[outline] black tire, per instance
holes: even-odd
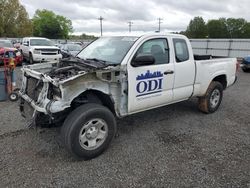
[[[208,114],[211,113],[215,112],[219,107],[221,103],[223,96],[223,87],[221,83],[216,81],[212,81],[208,88],[204,97],[200,97],[198,102],[198,106],[201,111]]]
[[[13,92],[9,94],[9,100],[15,102],[13,101],[17,101],[19,98],[17,93]]]
[[[99,104],[89,103],[81,106],[72,111],[66,119],[63,124],[61,131],[61,135],[62,141],[68,151],[74,156],[78,159],[82,159],[86,160],[94,158],[98,156],[104,152],[108,147],[114,136],[116,132],[116,123],[115,118],[111,111],[107,108]],[[80,140],[80,135],[82,136],[87,135],[92,126],[90,126],[96,119],[103,121],[106,125],[107,132],[105,138],[100,142],[96,140],[99,138],[95,138],[97,144],[102,143],[98,147],[93,149],[89,146],[89,142],[92,138],[84,143]],[[83,130],[86,126],[86,123],[89,127],[88,130]],[[97,135],[100,130],[99,128]],[[85,148],[88,147],[88,149]]]
[[[33,57],[31,53],[29,53],[29,64],[34,64]]]

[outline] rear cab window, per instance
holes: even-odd
[[[175,53],[175,58],[177,63],[185,62],[185,61],[189,60],[189,53],[187,44],[185,40],[184,39],[180,39],[174,38],[173,41]]]

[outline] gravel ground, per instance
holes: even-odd
[[[250,120],[249,116],[250,106],[250,74],[240,72],[238,82],[225,91],[222,105],[216,113],[208,115],[201,113],[197,110],[197,103],[196,99],[141,113],[118,121],[118,134],[107,151],[97,158],[87,161],[75,161],[65,150],[60,143],[58,129],[24,129],[25,120],[19,115],[17,103],[5,102],[0,103],[1,120],[0,127],[0,187],[129,187],[245,187],[250,188]]]

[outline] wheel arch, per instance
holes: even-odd
[[[92,89],[91,89],[83,92],[73,99],[71,103],[71,107],[77,106],[88,103],[94,103],[101,104],[109,109],[112,113],[116,115],[115,107],[114,104],[115,104],[113,98],[109,95],[106,94],[101,91],[96,90]]]
[[[225,74],[221,74],[223,75],[219,75],[215,77],[212,81],[216,81],[221,83],[223,87],[224,91],[227,87],[227,78]]]

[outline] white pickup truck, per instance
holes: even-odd
[[[24,66],[22,70],[23,74],[22,87],[20,91],[21,101],[20,109],[23,115],[30,118],[34,124],[44,127],[57,124],[61,125],[61,136],[66,148],[76,157],[86,159],[94,158],[102,153],[108,146],[116,132],[116,117],[121,118],[129,115],[181,101],[187,100],[192,97],[199,97],[198,104],[200,110],[205,113],[214,113],[218,108],[222,100],[223,90],[232,85],[236,80],[237,60],[233,58],[200,60],[195,60],[189,40],[185,36],[172,34],[152,34],[139,37],[124,36],[118,37],[103,37],[96,40],[85,48],[75,58],[64,59],[60,61],[34,65]],[[204,59],[206,56],[195,56],[199,59]]]
[[[54,45],[52,41],[46,38],[36,37],[25,37],[27,38],[23,38],[22,43],[20,47],[20,49],[22,53],[24,58],[31,64],[36,63],[34,62],[39,62],[54,61],[52,60],[58,61],[62,58],[62,54],[60,53],[60,49]]]

